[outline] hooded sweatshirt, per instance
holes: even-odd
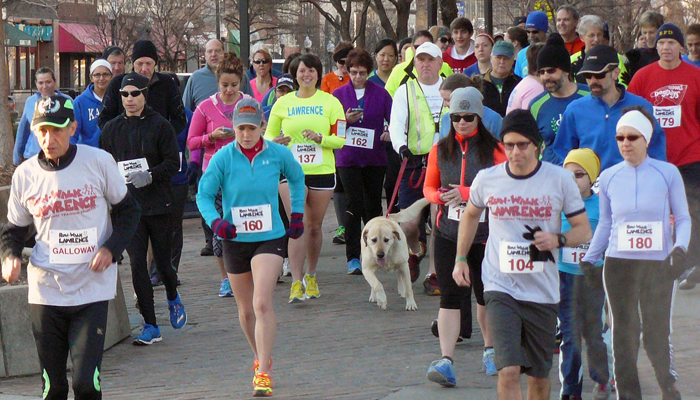
[[[90,84],[87,88],[81,95],[77,97],[73,103],[75,116],[78,125],[75,133],[70,140],[72,144],[85,144],[94,147],[99,147],[99,138],[101,130],[98,125],[98,119],[102,105],[102,101],[96,98],[94,92],[94,84]]]

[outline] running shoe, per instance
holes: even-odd
[[[291,276],[291,271],[289,263],[289,258],[285,258],[283,264],[283,270],[282,275],[285,276]]]
[[[305,297],[309,299],[315,299],[320,297],[320,292],[316,280],[316,274],[305,274],[303,279],[303,283],[305,290]]]
[[[162,337],[160,333],[159,327],[148,324],[144,324],[141,331],[139,335],[135,337],[132,343],[135,345],[150,345],[154,343],[162,341]]]
[[[679,284],[678,288],[682,290],[689,290],[693,289],[696,285],[696,283],[693,278],[695,278],[696,274],[700,275],[695,271],[697,271],[697,267],[693,267],[687,274],[685,278],[681,280],[680,284]]]
[[[408,262],[411,278],[411,282],[415,283],[419,277],[420,273],[420,262],[424,257],[426,252],[425,245],[421,242],[419,242],[420,248],[418,254],[410,254]]]
[[[253,395],[255,397],[270,397],[273,395],[272,386],[272,381],[268,373],[264,372],[256,372],[255,377],[253,381],[254,390]]]
[[[179,292],[177,296],[174,300],[168,300],[168,306],[170,313],[170,320],[171,324],[174,329],[180,329],[186,324],[187,320],[187,314],[184,306],[181,301]]]
[[[440,292],[437,280],[436,274],[430,274],[425,276],[423,283],[424,291],[428,296],[439,296]]]
[[[336,231],[336,233],[332,240],[332,243],[337,244],[344,244],[346,243],[345,236],[345,230],[344,226],[339,226]]]
[[[289,299],[288,303],[295,303],[303,301],[306,299],[304,293],[302,289],[302,285],[301,281],[298,280],[293,282],[291,287]]]
[[[200,256],[214,256],[213,247],[210,241],[201,249],[200,254]]]
[[[498,374],[498,372],[494,362],[495,352],[493,348],[491,348],[484,351],[483,356],[483,371],[489,376],[494,376]]]
[[[611,393],[611,389],[609,384],[603,383],[596,383],[594,386],[592,391],[593,399],[598,400],[607,400],[609,397]]]
[[[152,287],[156,287],[162,285],[163,285],[163,283],[160,278],[158,274],[159,273],[154,273],[150,276],[150,280]]]
[[[681,400],[681,397],[682,398],[680,393],[676,388],[674,383],[672,383],[666,387],[662,387],[662,400]]]
[[[427,371],[427,379],[431,381],[439,384],[445,387],[453,387],[456,385],[456,381],[452,363],[451,361],[445,358],[439,360],[433,361]]]
[[[257,375],[259,367],[259,360],[256,359],[255,358],[253,368],[252,366],[251,370],[254,371],[254,376]],[[269,360],[269,365],[270,373],[272,373],[271,367],[272,369],[273,360],[271,356]],[[272,381],[270,386],[273,386]],[[253,383],[255,380],[254,378]]]
[[[223,279],[222,280],[218,296],[221,297],[233,297],[233,294],[228,277]]]
[[[347,274],[350,275],[362,275],[362,269],[360,260],[356,258],[354,258],[349,261],[348,260],[347,269],[348,267]]]

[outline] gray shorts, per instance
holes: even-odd
[[[494,345],[495,355],[495,364],[498,370],[511,366],[521,366],[521,373],[537,378],[547,378],[552,367],[553,353],[555,349],[555,342],[558,308],[557,304],[542,304],[517,300],[505,293],[494,291],[486,291],[484,295],[488,320]]]

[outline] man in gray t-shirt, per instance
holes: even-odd
[[[457,252],[453,276],[458,285],[470,286],[466,252],[470,247],[477,229],[480,216],[484,208],[489,208],[489,234],[482,269],[487,316],[494,342],[495,362],[499,372],[499,392],[509,397],[521,392],[519,373],[523,371],[529,376],[528,389],[535,399],[549,399],[549,374],[555,342],[559,285],[557,262],[558,252],[554,250],[565,245],[576,246],[591,240],[591,230],[582,200],[572,174],[562,168],[539,160],[542,139],[536,122],[530,113],[524,110],[515,110],[504,118],[500,136],[509,162],[479,172],[471,186],[469,203],[459,228]],[[563,212],[573,228],[561,235],[561,216]]]

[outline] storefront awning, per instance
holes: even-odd
[[[99,41],[100,35],[97,27],[93,25],[87,25],[72,23],[59,23],[59,52],[86,53],[100,53],[104,50],[105,46]]]
[[[5,46],[24,47],[37,47],[36,39],[30,35],[20,30],[14,26],[8,23],[4,23],[5,41]]]

